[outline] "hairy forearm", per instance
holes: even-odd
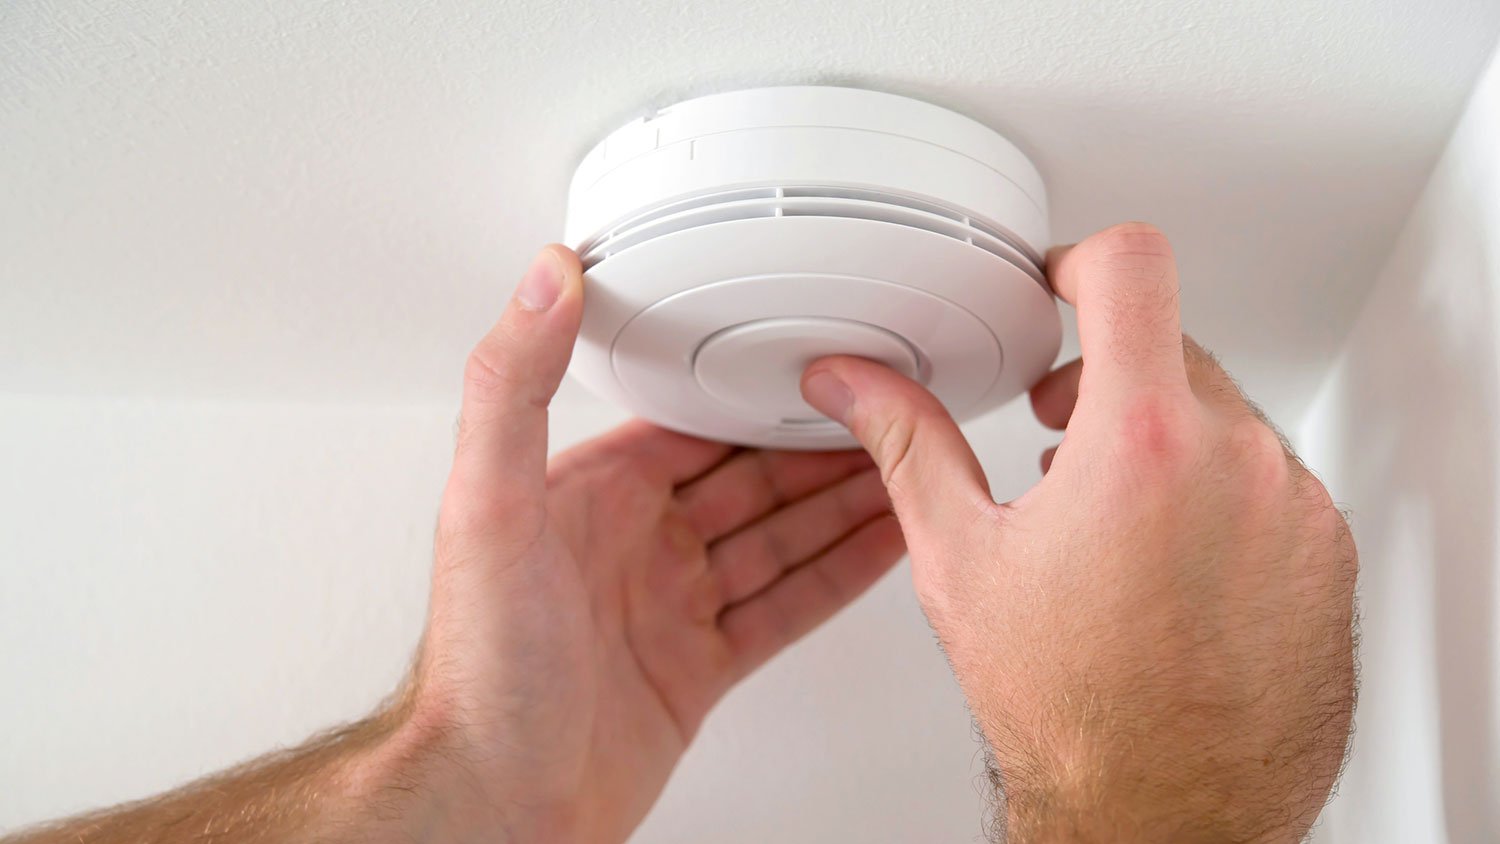
[[[383,714],[319,737],[298,748],[276,753],[157,797],[49,824],[9,839],[9,844],[106,844],[153,841],[168,844],[246,844],[264,842],[379,840],[380,807],[368,792],[372,783],[361,782],[361,769],[393,731],[393,716]]]
[[[258,844],[262,842],[363,842],[458,841],[469,837],[458,832],[486,833],[484,840],[505,842],[507,838],[496,819],[476,817],[473,811],[458,812],[452,802],[464,791],[450,774],[441,730],[420,723],[405,695],[403,700],[360,722],[323,734],[296,748],[275,753],[160,796],[55,822],[22,832],[0,844],[134,844],[148,841],[163,844]]]

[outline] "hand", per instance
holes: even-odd
[[[1031,394],[1040,421],[1067,432],[1059,449],[1044,456],[1045,478],[1017,500],[997,505],[971,449],[939,402],[917,385],[878,365],[853,358],[828,358],[809,367],[802,386],[808,401],[849,426],[878,462],[912,551],[915,585],[994,755],[1011,841],[1300,841],[1325,802],[1343,760],[1353,705],[1353,598],[1357,561],[1347,526],[1321,484],[1303,467],[1213,359],[1180,333],[1176,266],[1165,237],[1147,225],[1127,224],[1106,230],[1049,259],[1049,275],[1057,294],[1077,308],[1082,358],[1050,374]]]
[[[860,594],[899,558],[905,547],[877,471],[865,452],[799,453],[741,450],[633,423],[547,462],[547,406],[566,368],[581,317],[583,292],[578,258],[564,247],[550,246],[536,260],[502,319],[474,350],[467,367],[458,445],[440,513],[430,615],[412,694],[375,780],[394,771],[420,791],[444,796],[445,805],[419,820],[423,840],[619,842],[640,822],[712,705],[737,681]]]

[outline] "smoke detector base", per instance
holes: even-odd
[[[854,354],[877,360],[927,386],[960,420],[979,414],[1021,393],[1047,370],[1060,346],[1060,318],[1040,266],[1048,238],[1045,191],[1035,170],[1017,149],[983,125],[936,106],[892,95],[846,88],[797,87],[757,89],[690,100],[618,129],[593,149],[579,166],[570,189],[567,241],[581,252],[585,267],[585,317],[570,371],[593,391],[660,425],[700,436],[747,445],[801,449],[852,448],[849,434],[802,401],[797,387],[805,365],[828,354]]]

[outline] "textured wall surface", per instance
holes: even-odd
[[[1303,423],[1304,455],[1322,474],[1335,499],[1349,507],[1362,561],[1363,680],[1354,751],[1338,797],[1327,811],[1319,844],[1500,841],[1500,473],[1500,304],[1500,65],[1491,66],[1377,282],[1345,349]]]
[[[489,2],[248,3],[9,0],[0,14],[0,390],[390,401],[451,398],[444,367],[482,327],[532,248],[560,234],[564,186],[576,158],[615,123],[688,95],[761,84],[827,82],[884,88],[953,106],[1005,131],[1033,156],[1052,188],[1056,236],[1068,240],[1123,218],[1152,219],[1172,233],[1183,258],[1188,327],[1225,356],[1274,412],[1303,405],[1441,146],[1500,26],[1500,5],[1488,0],[1254,0],[1250,2],[858,0]]]

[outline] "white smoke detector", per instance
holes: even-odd
[[[1048,238],[1046,195],[1038,172],[1016,147],[987,127],[941,107],[890,94],[836,87],[778,87],[714,95],[679,103],[614,131],[589,152],[576,170],[570,187],[566,239],[582,256],[585,269],[585,316],[570,372],[595,392],[660,425],[707,438],[755,446],[814,449],[852,447],[853,438],[802,400],[798,387],[803,369],[822,355],[853,354],[879,361],[927,386],[960,421],[986,411],[1021,393],[1045,373],[1059,350],[1061,321],[1041,267]]]

